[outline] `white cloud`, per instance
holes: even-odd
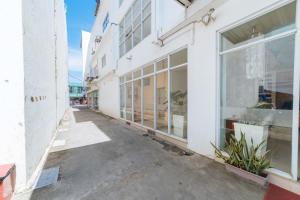
[[[81,50],[76,49],[72,48],[70,48],[69,51],[69,56],[68,60],[69,64],[69,70],[72,71],[82,71],[82,54]]]

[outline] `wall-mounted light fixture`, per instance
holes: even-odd
[[[95,41],[96,44],[101,42],[102,38],[101,36],[96,36],[94,41]]]
[[[214,10],[216,9],[212,8],[203,16],[202,17],[200,21],[206,26],[210,23],[210,22],[215,21],[216,18],[211,15],[216,11]]]

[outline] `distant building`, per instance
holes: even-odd
[[[69,91],[70,103],[73,104],[77,102],[75,101],[79,101],[82,104],[84,104],[85,96],[85,90],[82,84],[80,83],[69,83]]]

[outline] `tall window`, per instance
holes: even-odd
[[[120,22],[119,27],[119,51],[120,57],[121,57],[135,46],[142,40],[148,36],[151,32],[151,0],[136,0],[126,14],[122,21]]]
[[[101,59],[102,68],[104,68],[106,65],[106,55],[103,55]]]
[[[293,110],[293,88],[295,44],[295,24],[296,2],[294,2],[248,22],[221,34],[220,54],[221,72],[221,89],[220,93],[221,99],[221,132],[220,143],[221,147],[226,148],[226,141],[233,135],[240,139],[242,131],[245,135],[247,140],[250,144],[251,138],[255,144],[265,141],[265,143],[259,152],[272,151],[271,156],[272,166],[282,171],[290,173],[291,167],[291,153]]]
[[[168,132],[168,72],[166,71],[164,71],[157,74],[156,83],[156,92],[157,114],[156,112],[157,118],[157,129],[163,132]]]
[[[169,134],[183,139],[187,138],[187,108],[188,104],[187,97],[188,93],[187,92],[188,87],[187,82],[187,49],[183,49],[155,63],[150,64],[136,71],[130,73],[125,76],[120,78],[121,86],[120,84],[121,95],[126,91],[127,96],[125,105],[121,97],[121,118],[139,123],[146,127],[157,130],[166,134]],[[123,110],[128,111],[125,113],[134,112],[134,119],[132,119],[130,114],[125,116]],[[132,97],[130,97],[131,93],[127,89],[131,90],[131,85],[133,85],[134,91]],[[133,98],[134,105],[132,112],[131,100]],[[123,105],[129,106],[124,109]]]
[[[120,85],[121,83],[120,88],[120,114],[121,118],[124,118],[125,120],[126,116],[126,85],[124,84],[125,80],[124,79],[126,78],[122,77],[120,79]]]
[[[109,15],[108,12],[102,24],[102,28],[103,32],[104,32],[109,24]]]
[[[141,79],[140,79],[133,81],[134,89],[134,122],[141,123],[141,95],[142,97],[141,92]]]
[[[154,66],[152,65],[149,66],[144,68],[143,70],[143,74],[147,75],[143,80],[143,95],[144,101],[143,107],[144,109],[143,114],[144,112],[144,117],[143,124],[148,127],[153,128],[154,128],[154,74],[148,75],[147,72],[148,71],[152,69],[153,71]]]
[[[170,84],[171,96],[170,101],[171,99],[171,111],[170,113],[172,118],[171,119],[171,134],[182,138],[186,138],[187,136],[187,66],[177,68],[171,70],[170,78],[171,78]]]

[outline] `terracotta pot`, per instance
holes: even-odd
[[[264,176],[260,176],[244,170],[242,169],[229,164],[225,163],[225,166],[226,170],[235,174],[246,179],[256,183],[261,186],[266,186],[268,181],[268,175]]]

